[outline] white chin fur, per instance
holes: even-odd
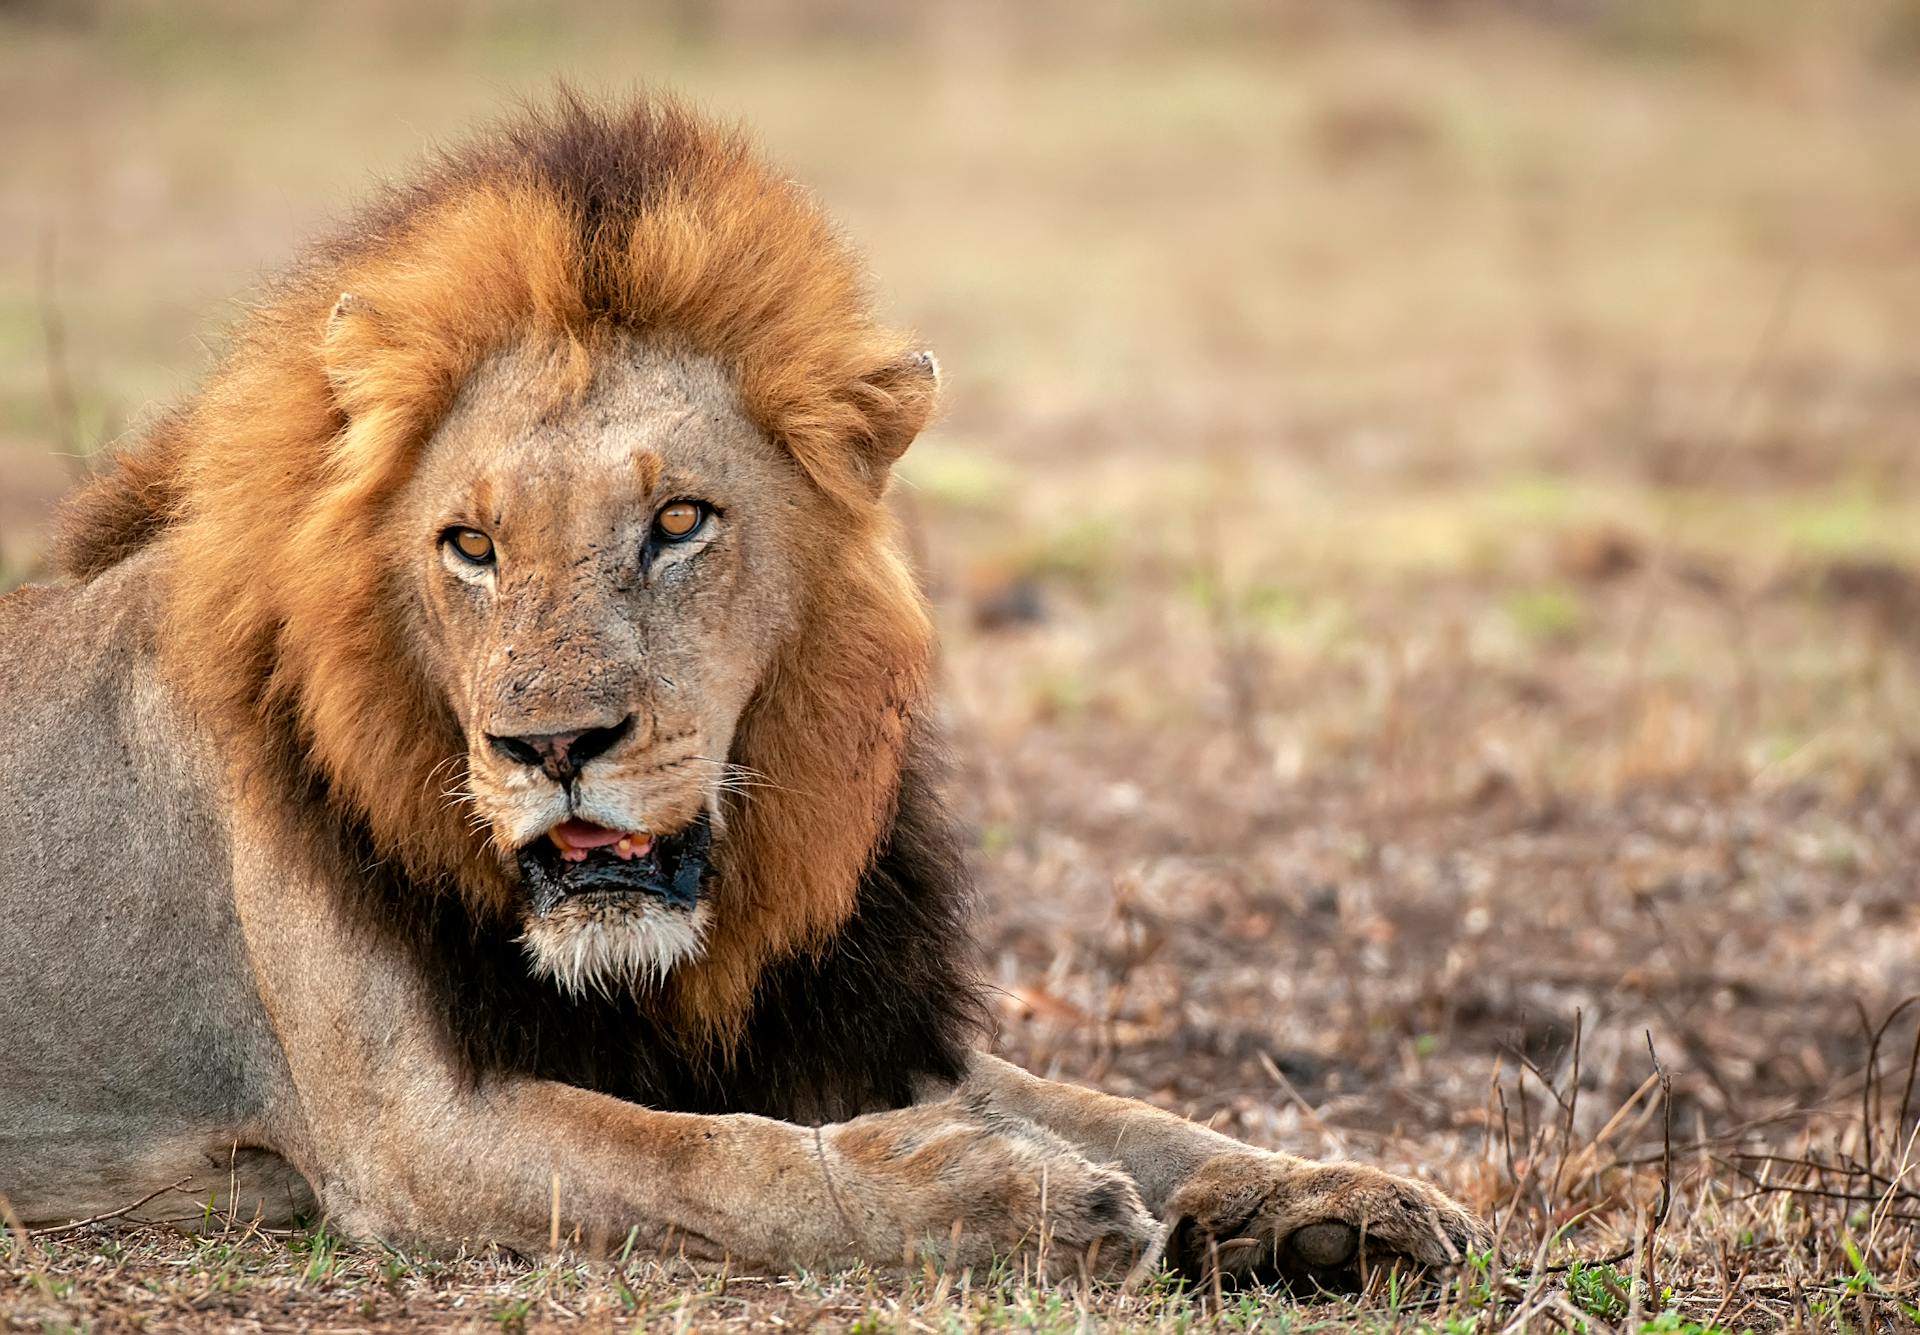
[[[702,954],[710,914],[703,903],[690,912],[627,896],[587,895],[565,901],[542,918],[529,921],[521,940],[536,971],[577,996],[592,990],[607,995],[662,981],[673,968]]]

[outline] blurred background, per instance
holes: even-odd
[[[199,380],[248,288],[376,178],[565,76],[591,91],[663,85],[751,126],[867,248],[889,314],[921,331],[948,371],[947,415],[904,461],[897,504],[946,632],[946,699],[983,886],[1003,1050],[1040,1068],[1146,1096],[1265,1143],[1418,1164],[1536,1237],[1573,1219],[1596,1248],[1644,1226],[1663,1107],[1673,1114],[1686,1227],[1728,1229],[1768,1265],[1819,1264],[1858,1197],[1901,1215],[1909,1108],[1896,1099],[1914,1024],[1898,1018],[1873,1057],[1870,1030],[1919,984],[1920,576],[1920,4],[1912,0],[1202,0],[1188,4],[726,0],[713,4],[9,2],[0,13],[0,580],[33,574],[55,500],[113,443]],[[1661,1097],[1648,1037],[1673,1081]]]

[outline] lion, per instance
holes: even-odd
[[[626,1238],[693,1261],[779,1267],[970,1265],[1033,1252],[1104,1274],[1161,1263],[1236,1277],[1350,1276],[1365,1256],[1443,1265],[1490,1244],[1486,1225],[1434,1187],[1376,1170],[1261,1151],[1148,1105],[1037,1077],[979,1050],[984,1004],[970,953],[968,876],[941,789],[929,702],[934,635],[885,505],[890,470],[936,407],[935,360],[876,321],[856,258],[815,203],[732,130],[658,97],[605,107],[563,92],[390,187],[264,292],[209,381],[66,505],[55,538],[59,579],[0,599],[0,979],[0,1190],[26,1221],[179,1215],[183,1198],[273,1224],[323,1216],[340,1233],[433,1249]]]

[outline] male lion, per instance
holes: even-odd
[[[1342,1272],[1365,1250],[1440,1264],[1487,1243],[1485,1226],[1433,1188],[1374,1170],[1261,1152],[1143,1104],[1046,1081],[969,1048],[980,996],[967,962],[962,862],[928,774],[929,622],[881,504],[890,470],[935,403],[934,362],[873,320],[854,259],[809,198],[732,134],[657,100],[601,111],[562,96],[394,187],[267,291],[210,382],[68,506],[57,542],[63,579],[0,599],[0,1034],[0,1188],[28,1221],[87,1216],[163,1191],[142,1214],[179,1213],[166,1187],[276,1221],[317,1209],[344,1231],[425,1245],[545,1245],[556,1209],[563,1233],[770,1266],[977,1262],[1036,1246],[1107,1272],[1142,1256],[1254,1275]]]

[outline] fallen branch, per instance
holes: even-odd
[[[127,1216],[162,1195],[179,1189],[192,1179],[188,1176],[162,1187],[126,1206],[62,1224],[45,1226],[28,1230],[29,1236],[38,1237],[53,1236],[77,1230],[95,1224]]]

